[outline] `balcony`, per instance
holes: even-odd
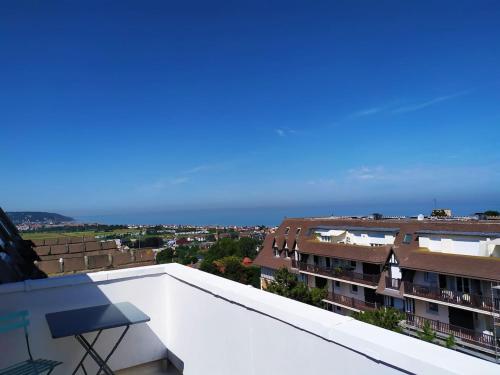
[[[382,306],[382,305],[376,303],[372,303],[346,296],[332,293],[328,293],[328,295],[325,301],[341,305],[348,308],[360,311],[374,310]]]
[[[377,286],[380,278],[380,274],[367,274],[354,272],[350,270],[339,268],[330,268],[314,265],[308,264],[304,262],[297,262],[296,260],[292,260],[292,267],[297,268],[301,271],[307,272],[315,274],[345,281],[357,283],[370,286]]]
[[[62,361],[52,375],[70,374],[82,355],[82,349],[73,337],[52,340],[45,317],[46,313],[69,309],[128,301],[144,311],[152,319],[148,323],[132,326],[124,340],[110,359],[109,366],[120,374],[142,375],[162,372],[156,362],[168,360],[177,371],[187,375],[210,374],[230,375],[281,374],[293,375],[330,373],[333,359],[338,373],[467,373],[498,374],[498,365],[370,325],[362,322],[176,264],[161,265],[65,276],[0,285],[0,311],[11,311],[26,309],[30,312],[30,340],[34,356]],[[26,358],[23,336],[14,332],[0,336],[0,368]],[[106,354],[114,343],[121,329],[102,332],[96,350]],[[86,365],[88,373],[97,373],[97,368],[89,361]],[[314,361],[290,361],[290,358],[315,358]]]
[[[492,300],[492,298],[479,295],[450,290],[427,286],[419,285],[407,282],[404,282],[404,294],[425,298],[427,299],[440,301],[449,304],[458,305],[462,307],[472,308],[489,312],[492,312],[494,306],[493,301],[498,309],[499,299]]]
[[[402,281],[401,279],[396,279],[388,277],[386,277],[385,280],[385,287],[389,289],[399,290],[401,285]]]
[[[445,336],[452,335],[464,343],[484,348],[494,352],[495,350],[495,343],[494,336],[486,334],[462,327],[452,325],[435,320],[425,318],[415,315],[407,313],[405,325],[412,328],[419,329],[423,329],[425,322],[428,322],[431,328],[436,332],[445,335]],[[497,351],[500,349],[497,342]]]

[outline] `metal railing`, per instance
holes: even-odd
[[[399,290],[401,285],[402,280],[400,279],[395,279],[388,277],[386,277],[385,280],[385,287],[391,289]]]
[[[494,302],[498,306],[499,301],[498,297],[494,300],[490,297],[450,290],[434,287],[415,284],[407,282],[404,282],[404,293],[407,294],[418,296],[425,298],[437,300],[448,303],[475,308],[487,311],[493,311]]]
[[[325,276],[351,281],[374,286],[377,285],[380,278],[380,274],[367,274],[354,272],[350,270],[344,269],[339,267],[331,268],[308,264],[303,262],[299,262],[293,259],[292,264],[292,268],[297,268],[302,271],[313,273],[320,275]]]
[[[332,302],[337,303],[341,305],[353,308],[364,311],[369,310],[374,310],[381,307],[383,305],[381,304],[368,302],[355,298],[337,294],[329,292],[325,299]]]
[[[464,342],[475,345],[481,346],[495,351],[495,341],[494,336],[475,331],[471,329],[461,327],[422,317],[408,313],[406,315],[406,325],[414,327],[422,330],[427,321],[432,330],[447,335],[452,335]]]

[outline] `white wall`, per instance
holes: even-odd
[[[165,336],[166,324],[164,317],[167,308],[163,284],[165,276],[162,268],[145,267],[141,269],[130,269],[108,272],[101,272],[87,275],[65,276],[10,284],[0,285],[0,311],[28,310],[30,314],[30,340],[34,356],[62,361],[64,365],[52,374],[70,374],[83,353],[81,347],[72,336],[55,340],[51,338],[45,317],[46,313],[103,304],[130,301],[150,316],[152,322],[131,327],[124,340],[109,363],[113,369],[123,368],[163,358],[166,354],[166,348],[162,340]],[[6,367],[8,363],[24,360],[27,356],[21,330],[4,335],[0,333],[0,368]],[[103,333],[99,339],[97,348],[99,352],[106,353],[111,349],[121,330],[117,328]],[[14,291],[9,294],[9,289]]]
[[[364,230],[357,231],[347,230],[340,235],[341,230],[324,230],[317,230],[314,232],[320,235],[319,239],[321,242],[348,243],[357,245],[370,246],[373,244],[385,245],[390,244],[394,244],[395,238],[394,234],[376,231]]]
[[[443,323],[449,323],[449,319],[448,306],[446,305],[438,304],[438,315],[428,311],[427,307],[429,303],[426,301],[415,299],[415,315],[429,319],[437,320]]]
[[[341,282],[339,287],[334,286],[336,285],[334,280],[328,280],[328,287],[329,291],[334,293],[337,294],[345,296],[350,297],[364,301],[365,299],[364,291],[364,287],[358,285],[358,292],[354,294],[351,290],[351,286],[352,284]]]
[[[111,302],[126,301],[134,303],[152,318],[151,322],[133,328],[110,362],[113,369],[117,369],[147,362],[164,356],[168,348],[169,357],[184,368],[184,374],[212,374],[229,375],[284,374],[291,375],[340,373],[345,374],[375,373],[386,374],[406,372],[430,374],[469,373],[493,374],[498,372],[497,365],[338,315],[176,264],[40,280],[0,286],[0,310],[15,310],[26,308],[31,311],[33,324],[30,329],[33,337],[34,351],[40,356],[65,361],[65,367],[59,368],[54,374],[68,374],[82,352],[73,338],[54,340],[50,338],[44,316],[47,312]],[[21,357],[21,342],[2,337],[0,343],[0,368]],[[110,347],[110,336],[117,335],[116,331],[104,335],[104,346]]]
[[[456,254],[478,256],[498,256],[498,249],[500,246],[500,239],[491,239],[486,237],[472,236],[435,235],[431,236],[427,235],[419,235],[419,247],[426,248],[431,251]]]

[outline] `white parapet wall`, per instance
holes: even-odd
[[[83,352],[73,337],[52,340],[45,319],[45,313],[81,307],[126,301],[133,303],[151,317],[151,322],[133,327],[110,361],[112,369],[121,369],[167,357],[186,374],[248,375],[273,374],[301,375],[306,374],[357,374],[374,373],[378,374],[407,373],[430,374],[498,374],[500,370],[498,365],[382,329],[345,317],[179,265],[164,265],[62,277],[0,285],[0,311],[29,310],[31,315],[30,335],[35,356],[59,360],[65,363],[52,374],[70,374]],[[21,334],[0,334],[0,368],[26,357]],[[114,329],[103,334],[98,350],[106,354],[121,330]]]

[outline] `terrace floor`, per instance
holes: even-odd
[[[165,367],[162,363],[162,361],[156,361],[125,369],[119,371],[115,371],[116,375],[182,375],[171,363],[165,370],[164,367]]]

